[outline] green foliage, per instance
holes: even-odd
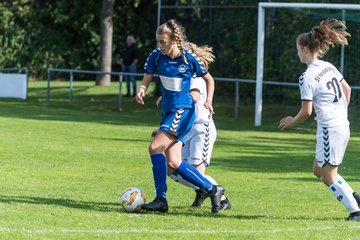
[[[0,67],[28,67],[32,77],[44,79],[46,75],[46,69],[50,67],[57,68],[84,69],[96,70],[98,66],[100,35],[100,19],[101,1],[71,0],[63,0],[55,1],[5,0],[0,2]],[[231,0],[162,0],[162,5],[171,7],[161,8],[161,23],[171,18],[176,18],[185,28],[189,40],[200,45],[205,44],[212,46],[217,60],[209,67],[212,76],[256,79],[257,35],[257,27],[258,1],[247,0],[243,1]],[[341,11],[321,9],[314,11],[300,9],[286,10],[286,9],[267,10],[266,17],[264,80],[295,82],[306,66],[300,63],[296,55],[295,39],[298,34],[309,29],[323,19],[329,17],[342,18]],[[157,0],[119,0],[115,2],[113,20],[114,27],[113,38],[113,71],[120,71],[120,53],[126,44],[126,35],[131,34],[135,35],[140,60],[137,71],[142,72],[142,67],[148,55],[156,46],[155,35],[157,19]],[[345,64],[344,75],[351,85],[359,85],[360,74],[358,70],[360,49],[359,13],[347,11],[345,17],[349,31],[352,35],[349,41],[350,45],[345,48]],[[296,99],[298,95],[296,91],[266,87],[268,91],[263,94],[274,102],[287,101],[286,99]],[[234,83],[226,83],[217,85],[217,91],[225,96],[234,96]],[[254,99],[254,84],[241,85],[241,94],[243,99]],[[339,66],[340,47],[330,50],[325,59]],[[324,3],[335,3],[335,0],[318,0]],[[358,0],[350,0],[345,3],[360,3]],[[355,101],[360,103],[360,98],[356,95]],[[280,2],[298,2],[284,0]],[[174,8],[174,6],[183,6],[183,8]],[[77,77],[85,79],[82,75]],[[302,2],[314,2],[309,0]]]
[[[209,68],[213,76],[232,77],[247,79],[256,79],[257,39],[258,1],[204,0],[182,1],[180,5],[175,1],[168,0],[161,3],[168,6],[184,5],[184,8],[163,8],[162,13],[162,18],[167,19],[175,16],[185,26],[189,40],[199,44],[208,44],[213,47],[217,60]],[[279,9],[266,9],[265,35],[264,80],[296,83],[300,74],[306,69],[305,65],[301,64],[297,56],[295,40],[300,33],[308,31],[322,20],[326,18],[335,18],[342,19],[342,10],[311,9],[290,9],[283,8]],[[349,46],[345,48],[345,65],[344,74],[345,78],[350,80],[351,85],[360,85],[360,73],[355,66],[359,65],[358,52],[360,40],[359,27],[360,18],[356,11],[346,11],[345,18],[349,31],[352,35]],[[275,102],[292,101],[298,98],[298,92],[280,87],[265,87],[268,92],[264,92],[264,96]],[[340,67],[340,46],[330,50],[324,59],[330,61],[336,66]],[[234,95],[233,84],[222,84],[216,91],[226,95]],[[254,85],[246,85],[240,90],[244,98],[253,98],[254,90]],[[318,3],[335,3],[336,1],[319,0]],[[359,1],[348,1],[345,3],[359,3]],[[282,1],[286,2],[299,2],[297,1]],[[193,8],[186,7],[193,4]]]
[[[32,76],[38,78],[46,78],[46,69],[50,67],[55,68],[86,69],[97,69],[100,38],[100,15],[101,3],[94,1],[79,0],[41,1],[1,1],[0,6],[0,42],[2,46],[0,57],[0,67],[28,67]],[[153,43],[147,40],[147,36],[155,31],[156,17],[150,9],[156,5],[148,1],[116,1],[114,12],[114,61],[118,56],[121,48],[125,46],[127,34],[136,34],[139,47],[148,46]],[[139,19],[140,12],[149,12]]]

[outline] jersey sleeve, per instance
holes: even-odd
[[[187,54],[187,57],[190,63],[193,73],[194,77],[201,77],[205,75],[208,72],[205,66],[201,61],[199,57],[198,57],[193,53],[189,51]]]
[[[344,78],[342,74],[338,71],[338,69],[334,67],[335,69],[335,75],[339,83],[340,82],[344,79]]]
[[[145,73],[152,74],[154,74],[156,71],[157,65],[156,67],[157,60],[159,56],[159,52],[156,48],[152,53],[150,53],[145,63],[144,68]]]
[[[312,101],[314,96],[314,89],[312,85],[311,84],[311,79],[309,79],[307,78],[305,73],[303,73],[299,78],[299,83],[301,99],[303,101]]]

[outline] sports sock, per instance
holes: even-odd
[[[169,177],[177,182],[178,182],[186,186],[194,189],[195,190],[199,189],[199,188],[187,181],[183,178],[176,172],[173,172]]]
[[[183,160],[179,167],[174,171],[178,174],[185,180],[189,182],[197,187],[206,191],[210,193],[213,189],[213,184],[203,176],[191,165],[190,164]]]
[[[208,175],[204,175],[204,177],[208,179],[213,185],[218,185],[218,184],[212,177]],[[223,194],[221,197],[221,201],[225,200],[226,198],[227,197]]]
[[[355,212],[360,211],[359,207],[351,191],[345,186],[344,188],[343,182],[339,180],[338,181],[329,186],[329,187],[332,191],[334,195],[349,211],[351,213]]]
[[[208,179],[213,185],[217,185],[219,184],[215,181],[217,180],[215,180],[210,176],[208,175],[204,175],[204,177]]]
[[[347,188],[347,191],[350,191],[352,194],[354,191],[351,187],[345,180],[342,176],[338,174],[337,177],[337,181],[341,181],[343,186],[343,187]]]
[[[152,163],[153,167],[152,168],[155,186],[156,192],[156,197],[162,198],[166,198],[167,186],[166,182],[167,172],[167,168],[166,159],[164,155],[162,154],[155,154],[151,156]]]

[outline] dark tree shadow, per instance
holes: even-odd
[[[52,198],[37,197],[23,196],[8,196],[0,195],[0,202],[5,203],[21,203],[32,204],[47,205],[51,205],[60,206],[68,208],[81,209],[93,211],[106,212],[117,212],[121,211],[121,207],[119,203],[103,202],[80,201],[70,200],[72,199]]]

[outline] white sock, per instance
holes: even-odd
[[[348,209],[350,213],[360,211],[359,207],[355,199],[352,194],[354,192],[351,192],[349,188],[345,186],[344,185],[342,181],[338,181],[329,186],[329,187],[333,193],[336,198]]]
[[[212,177],[208,175],[204,175],[204,177],[208,179],[213,185],[218,185],[218,184]]]
[[[195,189],[193,190],[198,190],[199,188],[187,181],[183,179],[180,175],[172,173],[172,174],[168,176],[175,181],[180,183],[186,186]],[[204,177],[208,179],[213,185],[218,185],[218,184],[212,177],[208,175],[204,175]],[[225,200],[226,198],[226,196],[224,195],[222,195],[221,200]]]
[[[341,175],[338,174],[337,177],[337,181],[341,181],[343,186],[348,189],[348,192],[349,190],[352,194],[354,191],[348,183],[343,179]]]
[[[204,177],[208,179],[213,185],[218,185],[218,184],[212,177],[208,175],[204,175]],[[223,194],[221,197],[221,201],[225,200],[226,198],[227,197]]]
[[[193,190],[198,190],[199,188],[182,178],[179,174],[176,174],[175,172],[170,175],[168,176],[175,181],[180,183],[186,186],[195,189]]]

